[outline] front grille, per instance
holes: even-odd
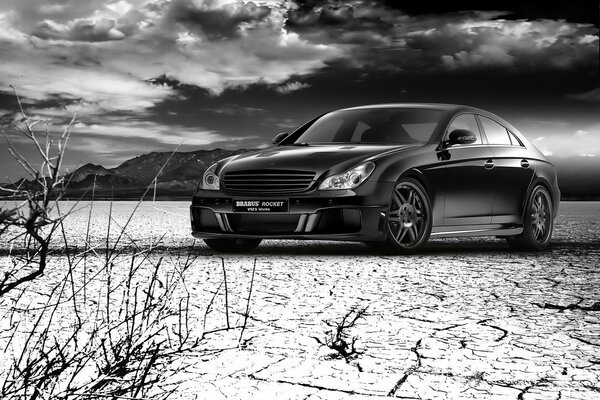
[[[251,170],[247,171],[226,172],[224,176],[222,182],[224,189],[231,192],[260,194],[261,193],[280,193],[301,192],[307,190],[310,186],[315,176],[315,172],[306,171],[284,170]]]
[[[299,214],[281,214],[277,215],[261,214],[228,214],[227,218],[231,227],[234,232],[250,234],[255,233],[266,233],[270,234],[287,233],[293,233],[298,224],[299,218]]]

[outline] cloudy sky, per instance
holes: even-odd
[[[1,0],[0,9],[0,120],[23,154],[31,152],[6,125],[15,120],[16,103],[10,84],[17,88],[27,110],[41,121],[37,126],[55,133],[71,114],[76,104],[82,102],[72,136],[66,166],[71,169],[91,161],[112,168],[128,158],[151,151],[188,150],[207,148],[253,148],[268,143],[275,133],[291,130],[317,114],[341,107],[384,102],[422,101],[467,104],[487,109],[507,118],[547,154],[557,157],[600,157],[600,107],[598,1],[586,1],[531,4],[524,1],[455,1],[440,5],[400,1],[323,0],[285,1],[177,0]],[[0,146],[0,179],[18,176],[18,166],[9,158],[4,140]]]

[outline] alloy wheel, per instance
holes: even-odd
[[[532,191],[528,200],[524,217],[522,234],[514,236],[510,236],[506,238],[509,245],[516,250],[526,250],[524,251],[534,250],[538,251],[547,248],[549,245],[553,229],[554,208],[550,194],[542,185],[535,187]]]
[[[550,208],[548,199],[545,191],[539,190],[535,194],[532,200],[531,211],[531,219],[533,238],[538,242],[542,243],[546,241],[549,233],[551,221],[551,217],[549,214]]]
[[[393,192],[388,221],[389,230],[395,242],[402,247],[407,248],[412,248],[417,246],[423,241],[428,229],[429,217],[425,194],[421,188],[411,181],[403,181],[396,186]]]

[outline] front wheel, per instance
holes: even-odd
[[[526,205],[523,224],[524,226],[523,232],[519,235],[507,238],[509,245],[513,248],[520,250],[542,250],[548,247],[549,245],[553,229],[553,206],[550,194],[543,186],[536,186],[533,190],[528,200]]]
[[[256,248],[261,243],[261,239],[239,239],[226,238],[222,239],[204,239],[205,244],[211,249],[218,252],[223,253],[246,253],[250,252]]]
[[[410,253],[415,252],[424,246],[427,242],[431,233],[432,219],[431,204],[428,196],[422,185],[414,179],[410,178],[406,178],[399,181],[396,185],[392,194],[389,207],[387,226],[387,237],[386,241],[375,246],[397,253]]]

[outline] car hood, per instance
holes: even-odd
[[[421,145],[364,145],[345,144],[341,145],[280,146],[273,147],[241,154],[225,160],[220,169],[221,173],[253,170],[276,169],[313,171],[319,174],[329,171],[336,173],[340,172],[362,161],[375,160],[379,157],[416,147]]]

